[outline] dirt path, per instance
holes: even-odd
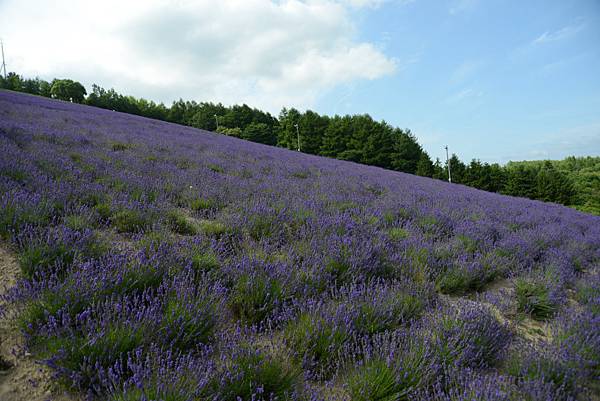
[[[34,360],[23,348],[23,339],[15,325],[15,309],[0,298],[0,310],[4,312],[0,316],[0,401],[75,401],[74,397],[60,392],[53,386],[50,369]],[[0,296],[6,294],[7,289],[15,285],[20,272],[17,260],[4,244],[0,243]]]

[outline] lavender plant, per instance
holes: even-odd
[[[31,352],[54,368],[61,382],[96,399],[129,400],[327,399],[538,400],[581,398],[592,392],[598,376],[598,268],[600,264],[600,218],[552,204],[498,195],[434,180],[270,147],[195,129],[79,105],[2,91],[0,95],[0,236],[5,247],[17,252],[23,274],[8,298],[19,313],[18,321]],[[549,325],[553,337],[535,346],[504,320],[513,319],[512,304]]]

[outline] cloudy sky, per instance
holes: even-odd
[[[4,40],[8,69],[29,77],[69,77],[80,81],[89,89],[93,82],[116,91],[167,103],[179,98],[226,103],[245,103],[277,114],[283,106],[314,110],[326,114],[369,113],[376,119],[412,130],[432,157],[442,157],[445,143],[464,160],[475,158],[490,162],[527,159],[560,158],[570,155],[600,155],[600,2],[596,0],[512,0],[213,0],[105,0],[101,1],[67,0],[0,0],[0,37]]]

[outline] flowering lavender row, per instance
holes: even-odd
[[[137,400],[573,400],[590,398],[600,377],[600,218],[553,204],[503,196],[430,179],[288,151],[194,129],[104,110],[9,92],[0,92],[0,236],[18,253],[23,278],[10,294],[30,350],[55,370],[58,384],[94,399]]]

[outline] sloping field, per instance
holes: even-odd
[[[265,146],[194,129],[104,110],[0,91],[0,234],[18,257],[22,278],[6,299],[32,354],[56,371],[56,385],[102,400],[547,400],[590,399],[600,372],[600,218],[555,205],[498,195],[430,179]]]

